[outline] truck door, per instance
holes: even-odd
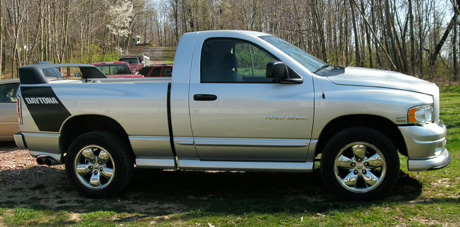
[[[310,140],[313,120],[313,87],[310,81],[306,81],[302,84],[283,84],[265,76],[266,64],[277,59],[259,46],[243,40],[226,38],[215,38],[204,41],[201,51],[201,62],[198,70],[192,70],[193,76],[201,81],[191,82],[189,97],[191,123],[195,146],[200,159],[206,161],[305,161]],[[290,69],[290,76],[300,76]]]

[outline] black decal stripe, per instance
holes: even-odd
[[[51,87],[47,86],[43,86],[39,87],[21,87],[22,96],[27,107],[35,123],[40,131],[47,131],[58,132],[63,122],[71,115],[70,113],[55,94]]]

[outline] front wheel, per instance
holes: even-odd
[[[83,134],[73,141],[68,150],[65,162],[65,166],[67,177],[74,188],[81,194],[87,197],[92,198],[109,197],[117,195],[126,189],[129,183],[133,172],[133,162],[128,147],[118,137],[111,133],[103,131],[94,131]]]
[[[400,167],[399,158],[396,148],[388,137],[379,131],[372,128],[364,127],[355,127],[344,129],[334,136],[331,139],[326,145],[321,160],[321,172],[324,183],[335,193],[342,196],[346,199],[365,200],[383,196],[392,189],[398,180]]]

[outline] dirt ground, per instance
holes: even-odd
[[[66,212],[69,216],[71,223],[77,223],[81,218],[82,214],[102,210],[111,210],[127,212],[113,217],[118,220],[134,220],[146,217],[161,218],[176,214],[182,214],[191,209],[203,209],[207,207],[214,209],[212,205],[222,201],[229,203],[236,199],[239,207],[245,205],[238,203],[244,201],[257,201],[267,199],[273,203],[289,204],[289,200],[313,202],[333,201],[334,197],[325,189],[320,176],[317,172],[307,174],[303,173],[253,173],[209,171],[204,172],[196,171],[162,171],[147,169],[136,169],[130,185],[125,193],[114,198],[94,199],[88,199],[80,195],[70,186],[65,173],[64,165],[48,166],[38,165],[27,150],[19,150],[13,142],[0,142],[0,207],[12,209],[26,207],[42,210],[57,210]],[[422,186],[419,181],[404,174],[388,200],[416,200],[422,191]],[[246,209],[253,209],[252,205],[248,203]]]
[[[63,170],[63,166],[57,166],[50,168],[43,166],[38,165],[33,157],[29,154],[28,150],[22,150],[17,148],[14,142],[0,142],[0,182],[1,186],[0,191],[8,187],[16,186],[23,183],[27,183],[27,185],[31,185],[35,183],[44,183],[36,176],[49,172],[54,172],[57,170]],[[4,194],[5,193],[0,193],[0,199]]]
[[[52,167],[48,167],[43,165],[38,165],[33,157],[29,154],[28,150],[22,150],[17,148],[14,142],[0,142],[0,201],[19,201],[25,198],[21,194],[24,190],[29,189],[43,188],[47,186],[58,185],[67,184],[63,165],[57,165]]]
[[[208,199],[221,200],[228,197],[244,198],[249,199],[266,195],[271,197],[275,194],[277,199],[280,194],[292,199],[293,193],[299,198],[315,201],[320,200],[325,196],[322,187],[305,189],[305,185],[302,181],[298,181],[300,175],[294,174],[289,175],[268,173],[262,174],[235,172],[207,171],[163,171],[148,169],[136,169],[130,185],[125,193],[114,198],[94,199],[88,199],[80,195],[70,186],[65,173],[64,165],[49,166],[37,164],[34,158],[30,156],[28,150],[19,150],[13,142],[0,142],[0,207],[12,209],[22,207],[43,210],[57,210],[66,212],[69,216],[71,223],[79,223],[83,214],[103,210],[112,210],[126,212],[112,217],[117,220],[134,220],[146,217],[161,218],[166,218],[171,215],[180,214],[200,204],[208,204]],[[320,182],[319,177],[314,177],[312,182]],[[312,196],[300,192],[306,192]]]
[[[70,213],[71,222],[78,222],[80,218],[81,214],[94,211],[108,209],[121,209],[132,214],[124,215],[123,218],[131,217],[135,219],[138,213],[157,215],[158,214],[173,214],[183,212],[184,206],[173,202],[157,203],[155,198],[150,191],[149,186],[145,186],[138,178],[149,177],[144,175],[138,177],[128,193],[115,198],[99,200],[90,200],[78,194],[70,185],[66,177],[64,166],[63,164],[54,166],[38,165],[33,157],[32,158],[27,150],[22,150],[17,148],[14,142],[0,142],[0,203],[1,207],[10,208],[31,207],[36,209],[49,210],[62,210]],[[152,198],[148,203],[142,198]]]

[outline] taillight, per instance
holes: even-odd
[[[21,126],[23,122],[22,121],[22,109],[21,102],[21,98],[18,94],[16,101],[17,107],[17,112],[18,122]]]

